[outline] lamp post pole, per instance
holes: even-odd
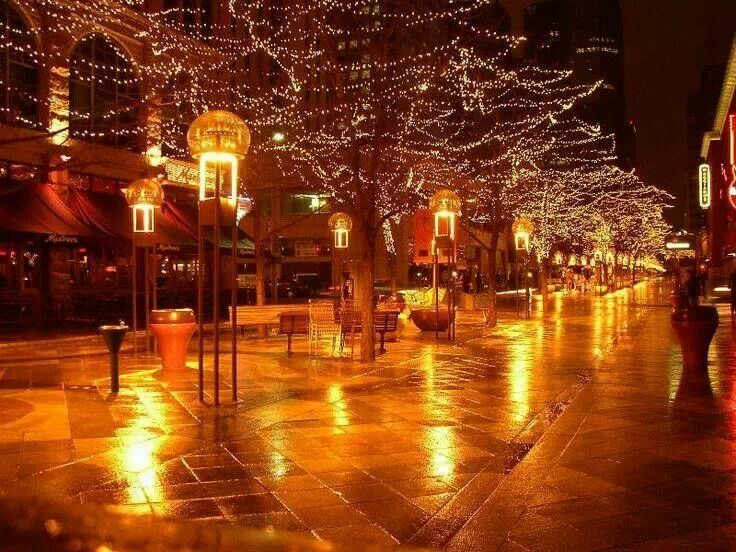
[[[448,260],[449,267],[448,284],[448,291],[449,295],[448,302],[448,341],[453,341],[455,334],[455,330],[454,326],[455,322],[455,241],[454,237],[451,237],[451,245],[450,254]]]
[[[333,300],[336,305],[341,295],[338,293],[337,284],[338,279],[337,277],[336,254],[336,249],[335,244],[333,239],[333,244],[331,248],[332,266],[332,278],[333,296]]]
[[[205,259],[204,236],[204,226],[213,226],[212,283],[213,362],[214,406],[220,406],[220,345],[221,275],[221,244],[223,224],[231,227],[232,272],[230,276],[231,296],[231,362],[233,403],[237,402],[237,337],[236,333],[238,286],[237,262],[238,242],[238,197],[237,182],[238,160],[245,158],[250,142],[250,133],[246,124],[235,114],[222,110],[213,110],[202,114],[192,122],[187,133],[187,140],[191,154],[199,163],[198,246],[198,278],[199,342],[199,400],[204,402],[204,264]],[[230,163],[231,190],[230,198],[226,203],[228,209],[233,208],[232,219],[223,219],[223,165],[224,160]],[[214,163],[214,193],[212,197],[207,197],[207,163]]]
[[[132,310],[133,345],[134,352],[137,356],[137,264],[136,259],[137,255],[136,236],[136,232],[133,230],[132,237],[131,273],[132,287],[132,303],[131,301]]]
[[[219,394],[220,380],[219,367],[220,345],[219,341],[220,335],[219,319],[220,295],[220,252],[221,230],[221,213],[220,196],[221,174],[221,164],[218,157],[215,164],[214,228],[213,275],[214,279],[213,286],[213,360],[214,382],[214,405],[219,407]],[[217,139],[217,151],[220,151],[220,138],[218,134]]]
[[[232,198],[233,202],[232,242],[231,246],[232,264],[231,293],[231,328],[232,332],[231,339],[231,369],[232,391],[232,401],[236,402],[238,398],[237,367],[237,334],[236,330],[237,314],[238,291],[238,201],[237,194]],[[235,179],[235,174],[230,176]]]
[[[517,248],[517,256],[515,264],[515,280],[516,296],[517,318],[520,318],[520,311],[519,288],[519,274],[520,268],[521,254]]]
[[[146,352],[150,352],[150,335],[149,331],[150,317],[150,277],[149,254],[149,247],[145,246],[143,249],[144,257],[144,298],[145,320],[145,330]]]
[[[198,331],[198,369],[199,391],[199,398],[200,402],[204,402],[204,265],[204,251],[203,238],[202,215],[202,203],[200,199],[198,203],[198,234],[197,253],[198,257],[197,276],[197,297]]]
[[[436,240],[433,240],[432,244],[433,260],[433,285],[434,291],[435,313],[436,318],[435,331],[435,336],[437,340],[439,337],[439,301],[438,297],[439,283],[439,274],[438,251]]]

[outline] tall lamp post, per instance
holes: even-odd
[[[530,238],[533,231],[533,223],[525,218],[518,218],[512,225],[512,232],[514,236],[515,248],[517,256],[515,275],[515,279],[517,311],[517,318],[519,315],[519,288],[520,258],[525,260],[530,250]],[[526,317],[530,318],[529,305],[528,302],[525,311]]]
[[[231,285],[232,347],[231,363],[232,381],[232,400],[237,403],[237,347],[235,326],[237,310],[238,186],[238,164],[244,159],[250,145],[250,132],[244,121],[233,113],[222,110],[213,110],[203,114],[193,121],[187,133],[187,140],[192,157],[199,162],[198,247],[198,313],[199,349],[199,400],[204,402],[204,339],[203,335],[204,317],[204,244],[203,227],[213,226],[214,239],[212,275],[213,279],[213,341],[214,405],[220,406],[219,344],[220,330],[219,324],[220,294],[220,253],[221,231],[223,226],[230,226],[232,233],[232,264]],[[208,167],[214,168],[214,182],[211,190],[207,183]],[[229,195],[222,193],[226,191],[224,171],[229,171]]]
[[[353,225],[353,221],[349,215],[343,212],[336,212],[329,217],[328,222],[328,226],[334,235],[334,242],[332,250],[332,255],[333,287],[336,298],[340,298],[341,294],[336,285],[340,280],[338,276],[339,272],[336,262],[337,250],[345,250],[349,248],[349,233],[352,229]]]
[[[439,255],[441,250],[445,251],[450,267],[450,273],[454,273],[454,266],[456,259],[456,220],[460,214],[461,204],[460,198],[454,191],[447,189],[440,189],[430,198],[429,206],[434,215],[434,281],[436,324],[436,337],[438,337],[439,317],[438,283],[439,277]],[[455,308],[454,277],[449,277],[448,282],[448,340],[452,340],[455,335]]]
[[[145,293],[144,297],[146,318],[146,348],[147,352],[150,346],[149,331],[149,318],[150,314],[149,301],[150,278],[149,269],[149,248],[154,245],[155,221],[155,209],[162,205],[164,196],[162,187],[157,179],[149,178],[142,178],[131,183],[124,191],[126,200],[131,209],[132,227],[132,253],[131,257],[132,289],[132,315],[134,352],[137,348],[137,266],[136,259],[138,246],[142,245],[144,249],[144,270],[145,274],[144,285]]]

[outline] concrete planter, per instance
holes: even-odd
[[[433,331],[437,330],[442,331],[446,331],[449,324],[449,314],[446,305],[440,305],[438,318],[434,308],[428,309],[412,309],[410,318],[420,331]]]

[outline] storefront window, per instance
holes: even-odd
[[[301,215],[331,213],[330,197],[325,195],[298,193],[282,194],[282,215],[286,216],[291,215]]]
[[[19,184],[37,182],[43,181],[43,172],[42,168],[38,166],[0,161],[0,188],[5,187],[17,186]]]

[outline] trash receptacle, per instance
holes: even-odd
[[[158,309],[151,311],[150,329],[158,344],[162,363],[163,371],[174,370],[181,370],[186,368],[186,356],[188,345],[197,327],[194,314],[191,309]]]
[[[119,390],[119,357],[118,355],[128,328],[123,322],[117,325],[104,325],[99,327],[100,332],[110,353],[110,365],[111,391],[116,394]]]

